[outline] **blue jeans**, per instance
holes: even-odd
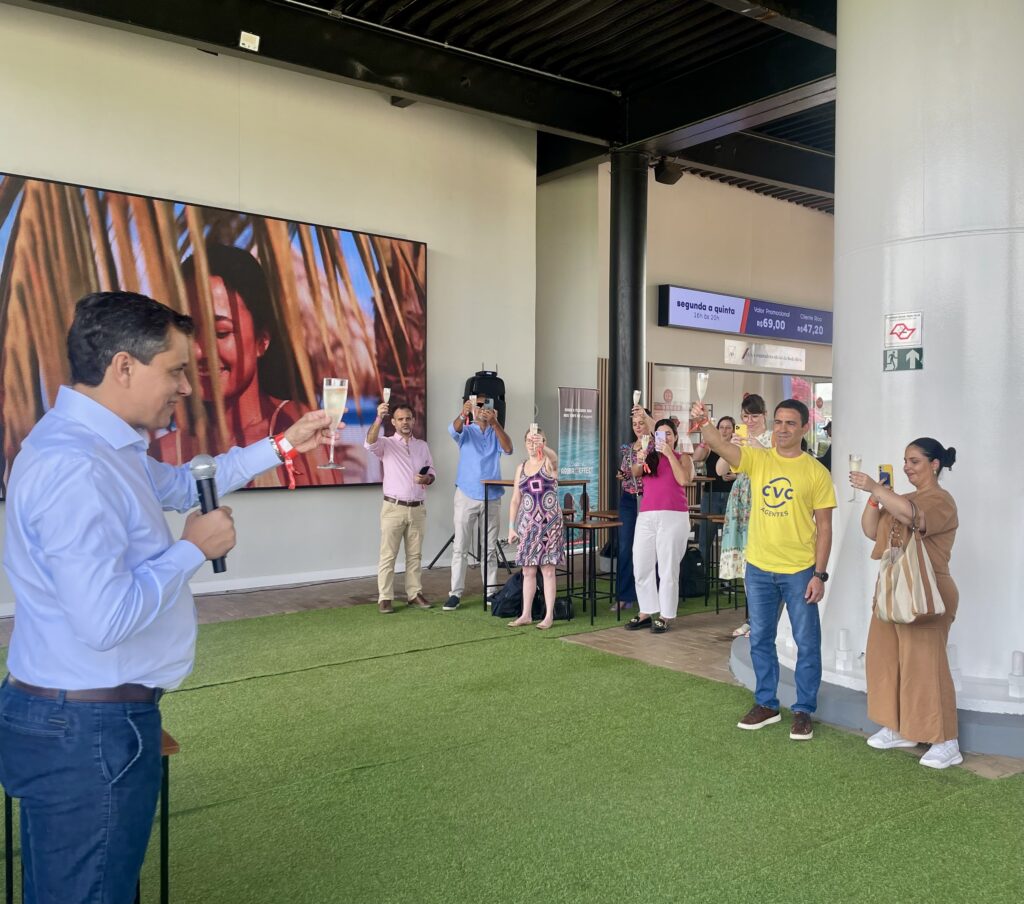
[[[781,604],[786,604],[798,653],[795,672],[796,696],[793,712],[815,713],[822,671],[820,622],[818,605],[806,603],[804,596],[814,571],[813,566],[793,574],[786,574],[764,571],[747,562],[745,575],[750,632],[751,659],[756,678],[755,703],[773,709],[780,709],[778,697],[779,666],[776,647],[777,623]]]
[[[620,495],[619,510],[619,519],[623,525],[618,529],[618,559],[616,565],[616,598],[621,602],[637,602],[635,585],[632,550],[638,511],[637,496],[623,491]]]
[[[5,681],[0,689],[0,781],[10,796],[21,798],[21,837],[24,878],[24,904],[66,904],[73,901],[94,904],[132,904],[153,821],[161,778],[161,719],[157,704],[83,703],[32,696]]]

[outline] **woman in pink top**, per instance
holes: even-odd
[[[685,485],[693,481],[694,472],[691,454],[675,452],[678,436],[673,421],[664,418],[655,424],[655,451],[649,454],[638,452],[635,472],[644,473],[644,491],[637,520],[633,548],[633,559],[639,614],[626,624],[628,631],[649,627],[655,634],[668,631],[668,621],[676,616],[678,605],[678,579],[680,565],[690,533],[690,528]],[[660,586],[656,576],[655,565],[660,576]]]

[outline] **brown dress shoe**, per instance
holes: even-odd
[[[422,593],[418,593],[413,599],[408,600],[408,606],[423,609],[428,609],[432,608],[432,604],[424,597]]]
[[[379,612],[382,614],[393,614],[395,610],[394,610],[391,600],[380,600],[378,604]]]

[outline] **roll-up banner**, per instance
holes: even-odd
[[[595,389],[559,387],[560,414],[558,432],[559,480],[587,480],[588,508],[594,508],[598,505],[600,454],[598,412],[599,392]],[[581,501],[583,487],[560,487],[559,496],[563,502],[567,495],[571,495],[578,510],[582,508]]]

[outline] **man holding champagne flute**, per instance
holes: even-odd
[[[146,455],[150,432],[167,428],[176,406],[193,392],[187,376],[194,325],[191,319],[147,297],[127,292],[100,292],[79,300],[66,343],[73,385],[60,387],[54,407],[33,427],[13,464],[6,507],[5,568],[15,593],[17,618],[8,655],[10,674],[0,687],[0,781],[11,796],[20,798],[25,902],[131,902],[151,831],[161,776],[161,695],[180,684],[193,668],[197,615],[188,583],[206,560],[221,558],[236,545],[230,508],[188,515],[179,540],[174,538],[162,512],[196,508],[199,494],[188,464],[175,467]],[[330,440],[326,412],[305,413],[283,432],[216,456],[216,487],[220,496]]]
[[[377,409],[377,415],[366,437],[365,448],[381,460],[383,469],[383,504],[380,520],[381,542],[378,569],[378,607],[381,614],[393,614],[394,568],[399,548],[405,542],[405,590],[409,608],[430,609],[431,604],[422,593],[421,572],[421,556],[426,517],[425,508],[425,488],[436,480],[428,443],[413,436],[414,412],[408,404],[397,404],[391,417],[396,431],[390,436],[380,436],[383,420],[390,412],[390,390],[384,389],[384,399]]]
[[[789,398],[775,406],[772,449],[727,443],[708,418],[702,401],[694,403],[691,413],[709,446],[737,472],[750,475],[752,501],[746,557],[746,581],[749,618],[751,659],[756,678],[754,707],[737,723],[740,729],[756,730],[781,721],[778,693],[779,667],[776,646],[778,613],[782,604],[786,605],[798,650],[795,672],[796,693],[790,739],[801,741],[813,738],[811,714],[815,711],[821,676],[820,623],[817,605],[823,597],[832,538],[832,511],[837,505],[830,475],[816,459],[802,452],[801,441],[809,421],[809,411],[803,403]]]

